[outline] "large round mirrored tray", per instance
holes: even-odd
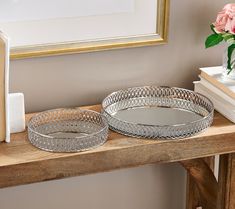
[[[143,86],[145,87],[137,87],[120,90],[109,95],[102,101],[102,113],[108,120],[110,129],[122,134],[133,137],[157,139],[173,139],[189,137],[203,131],[211,125],[213,120],[214,107],[212,102],[207,97],[192,91],[180,88],[172,87]]]

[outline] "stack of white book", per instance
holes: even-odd
[[[200,76],[199,74],[200,81],[195,81],[194,84],[194,90],[197,92],[202,94],[206,96],[214,103],[215,109],[223,115],[230,120],[235,123],[235,80],[230,79],[225,77],[223,74],[224,69],[223,71],[222,65],[217,67],[200,68],[201,72]]]

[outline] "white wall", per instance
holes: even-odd
[[[167,45],[91,53],[43,58],[11,61],[10,84],[11,92],[24,92],[26,101],[26,108],[28,112],[44,110],[57,107],[86,105],[99,103],[108,93],[124,87],[146,85],[165,85],[192,88],[192,81],[197,79],[198,67],[217,65],[221,64],[222,51],[221,47],[205,50],[203,44],[206,37],[209,33],[209,24],[214,21],[216,14],[228,0],[171,0],[171,7],[169,41]],[[61,209],[68,208],[97,209],[151,209],[155,208],[164,209],[183,209],[185,174],[182,168],[176,164],[157,166],[153,165],[101,174],[73,178],[57,181],[16,187],[0,190],[0,209],[24,209],[51,208]]]

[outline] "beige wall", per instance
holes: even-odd
[[[128,169],[105,173],[78,177],[44,183],[40,183],[29,185],[5,189],[0,190],[0,208],[3,209],[157,209],[183,209],[183,203],[184,190],[183,186],[184,176],[182,170],[177,165],[173,164],[174,165],[160,166],[146,166],[138,168]]]
[[[171,0],[169,41],[167,45],[91,53],[43,58],[11,61],[10,80],[10,91],[15,92],[25,92],[26,108],[28,112],[44,110],[57,107],[86,105],[99,103],[109,93],[120,88],[144,85],[165,85],[192,88],[192,81],[197,79],[198,68],[204,66],[221,65],[222,47],[205,50],[203,42],[209,33],[209,25],[215,18],[217,11],[228,1],[224,0]],[[184,171],[177,164],[171,165],[149,166],[106,173],[38,184],[35,184],[0,190],[0,203],[1,209],[53,208],[60,209],[68,208],[95,209],[151,209],[155,208],[164,209],[182,209],[184,196]]]

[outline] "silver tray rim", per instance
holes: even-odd
[[[98,131],[91,134],[85,135],[87,136],[73,137],[75,139],[80,139],[84,138],[88,136],[94,136],[104,131],[108,128],[108,121],[106,117],[100,113],[95,111],[86,109],[82,109],[78,107],[74,107],[76,108],[57,108],[40,112],[41,113],[37,113],[28,121],[27,126],[28,130],[32,131],[33,133],[38,135],[42,137],[44,137],[50,139],[55,139],[56,137],[51,136],[40,133],[36,131],[32,128],[30,122],[31,124],[32,120],[39,116],[39,115],[47,113],[51,113],[55,111],[72,110],[78,110],[82,112],[91,112],[97,114],[101,117],[105,124],[105,126]]]
[[[192,124],[199,123],[205,120],[214,115],[214,105],[212,101],[209,98],[202,94],[188,89],[177,87],[163,86],[147,85],[145,86],[139,86],[131,87],[115,91],[107,95],[101,104],[101,111],[102,115],[104,113],[108,115],[110,117],[121,123],[125,123],[138,126],[153,127],[159,127],[157,128],[164,127],[177,127],[186,126]],[[212,107],[212,111],[210,112],[205,116],[200,119],[190,122],[186,123],[169,125],[156,125],[146,124],[136,123],[130,122],[113,117],[113,115],[109,114],[104,107],[104,103],[107,98],[116,94],[119,93],[130,90],[146,88],[152,88],[150,87],[161,88],[166,88],[182,90],[195,94],[199,95],[206,99],[210,104]],[[121,133],[121,132],[122,131],[118,132]],[[140,98],[139,96],[138,98]],[[142,98],[144,98],[143,96]],[[113,104],[115,104],[114,102]]]

